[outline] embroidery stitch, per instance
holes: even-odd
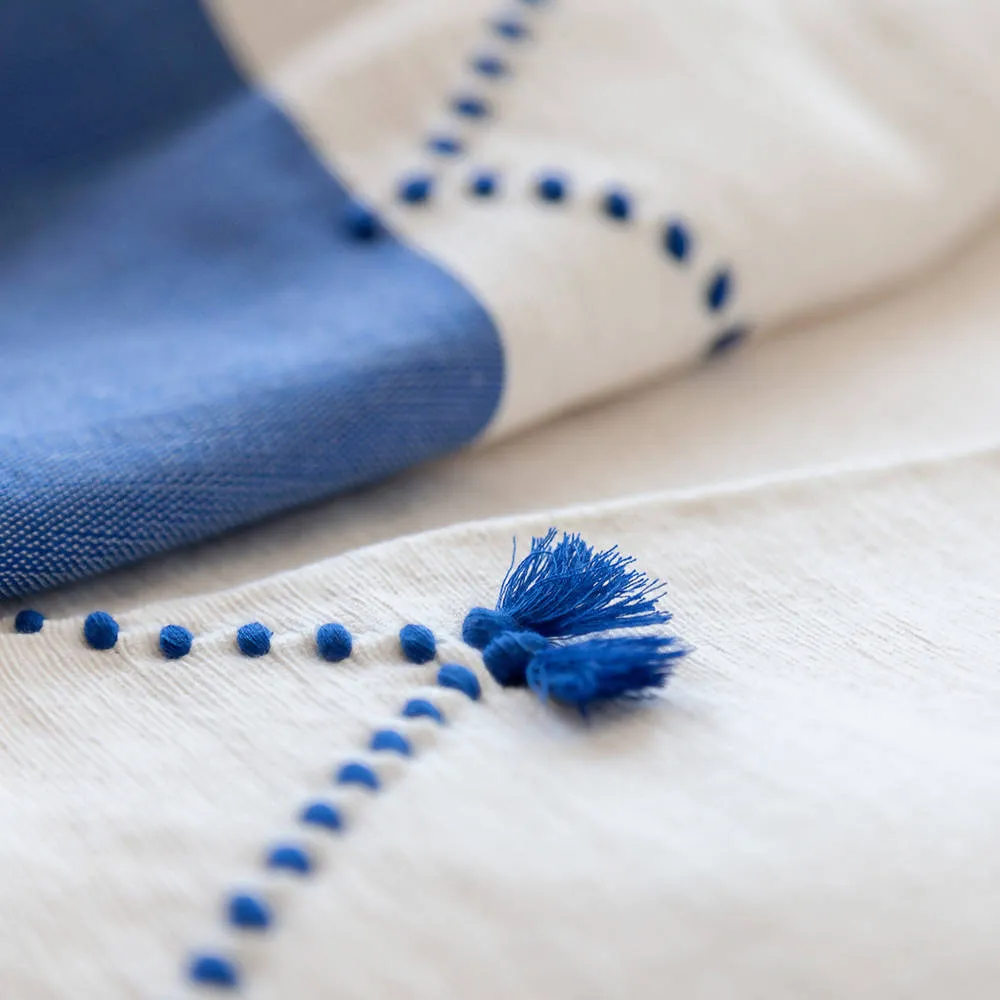
[[[15,618],[14,627],[16,632],[20,634],[36,634],[41,631],[44,625],[45,619],[44,615],[37,611],[32,609],[25,609],[18,612]]]
[[[406,624],[399,632],[400,647],[403,654],[410,662],[417,664],[423,664],[428,662],[436,656],[436,640],[430,629],[425,626],[416,624]]]
[[[273,632],[260,622],[251,622],[240,627],[237,632],[236,642],[239,649],[246,657],[257,658],[267,655],[270,651]]]
[[[164,657],[172,660],[179,659],[187,655],[191,651],[194,635],[187,629],[179,625],[167,625],[161,629],[159,637],[159,648]]]
[[[235,958],[221,952],[195,951],[186,966],[188,980],[197,985],[228,991],[238,989],[243,985],[243,973]],[[239,932],[260,933],[269,930],[277,919],[272,904],[265,894],[238,889],[228,897],[224,917],[227,923]],[[306,848],[294,842],[276,843],[265,853],[265,868],[303,877],[313,874],[317,865]],[[324,800],[313,800],[305,805],[297,817],[304,824],[338,834],[343,830],[343,819],[337,806]],[[474,702],[480,699],[482,690],[474,671],[457,664],[446,664],[436,672],[439,686],[460,691]],[[372,750],[395,751],[408,758],[413,756],[413,745],[404,735],[393,729],[381,729],[373,732],[369,743]],[[410,719],[427,718],[441,725],[445,723],[444,714],[428,697],[413,697],[404,704],[400,716]],[[341,784],[346,773],[362,779],[361,783],[374,790],[380,787],[377,776],[369,766],[356,761],[342,764],[334,779]]]
[[[85,640],[90,647],[96,650],[105,651],[112,649],[116,645],[119,634],[119,625],[111,615],[103,611],[94,611],[84,620],[83,633]]]

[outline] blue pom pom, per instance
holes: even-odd
[[[628,221],[632,214],[632,203],[628,194],[619,190],[611,190],[606,193],[603,200],[603,210],[608,217],[618,221]]]
[[[705,292],[705,302],[708,309],[712,311],[720,311],[726,304],[731,296],[733,281],[731,273],[728,269],[721,269],[708,282]]]
[[[399,632],[400,647],[403,654],[410,662],[421,664],[431,661],[436,654],[436,641],[431,630],[425,626],[414,624],[407,624]]]
[[[438,672],[437,682],[440,686],[461,691],[472,700],[478,700],[481,695],[481,686],[479,680],[473,671],[463,666],[456,664],[444,664]]]
[[[274,846],[269,852],[266,859],[267,868],[289,871],[304,875],[311,873],[313,866],[312,861],[308,853],[302,848],[293,844],[283,844]]]
[[[469,181],[469,192],[476,197],[485,198],[492,197],[496,192],[498,188],[498,179],[495,173],[488,171],[481,171],[474,174]]]
[[[25,609],[18,612],[15,618],[14,627],[16,632],[22,634],[34,634],[40,632],[44,626],[45,618],[40,612],[30,609]]]
[[[437,135],[429,138],[427,144],[431,152],[444,156],[458,156],[463,151],[463,146],[460,140],[452,136],[444,135]]]
[[[536,188],[538,195],[542,200],[553,203],[562,202],[567,197],[568,185],[564,177],[557,174],[545,174],[538,179]]]
[[[510,18],[505,18],[494,22],[494,30],[499,36],[512,41],[521,41],[527,38],[529,34],[527,26],[522,22],[516,19]]]
[[[371,750],[378,752],[394,752],[407,757],[412,756],[412,746],[405,736],[396,730],[388,729],[382,729],[373,733],[369,745]]]
[[[485,99],[471,95],[461,95],[452,100],[452,107],[456,114],[466,117],[480,119],[487,117],[491,111],[490,105]]]
[[[193,956],[188,967],[188,976],[194,983],[225,989],[237,989],[240,984],[240,978],[237,966],[230,960],[221,955],[204,953]]]
[[[708,348],[707,357],[712,358],[728,352],[742,343],[748,335],[748,329],[744,326],[738,325],[728,329],[717,335]]]
[[[378,791],[381,786],[380,779],[374,770],[366,764],[359,762],[347,762],[340,767],[336,775],[336,782],[341,785],[355,785],[367,788],[372,791]]]
[[[227,906],[227,914],[229,922],[235,927],[252,930],[263,930],[268,928],[272,922],[271,910],[266,901],[259,897],[248,893],[239,893],[230,897]]]
[[[445,720],[443,713],[431,702],[422,698],[413,698],[406,702],[401,714],[406,718],[427,718],[431,719],[439,724],[444,724]]]
[[[172,660],[181,658],[187,655],[191,650],[194,638],[192,632],[180,625],[167,625],[161,629],[159,639],[159,648],[164,657]]]
[[[299,818],[303,823],[315,826],[320,826],[332,832],[339,832],[343,826],[343,821],[339,811],[333,804],[323,801],[315,801],[308,804],[303,808]]]
[[[344,226],[349,235],[359,241],[368,241],[380,234],[381,226],[377,214],[369,207],[359,201],[352,201],[346,207],[344,213]]]
[[[476,649],[482,650],[486,648],[493,639],[507,631],[518,631],[519,627],[517,622],[509,615],[503,612],[484,608],[477,607],[470,610],[464,620],[462,628],[462,637],[464,642]]]
[[[483,652],[484,663],[491,675],[503,687],[523,687],[526,683],[526,669],[535,653],[551,644],[546,638],[534,631],[505,632],[490,642]]]
[[[479,74],[486,77],[497,78],[504,76],[509,72],[509,68],[504,60],[499,57],[488,54],[484,54],[478,56],[473,59],[472,64],[473,69]]]
[[[680,263],[687,260],[691,252],[692,240],[689,230],[684,223],[676,220],[669,222],[664,233],[664,246],[668,254]]]
[[[534,655],[526,671],[528,686],[543,700],[549,699],[577,707],[584,715],[591,704],[664,686],[672,671],[675,661],[689,652],[688,647],[672,636],[642,636],[592,639],[541,650]]]
[[[432,193],[433,185],[433,180],[430,175],[421,173],[412,175],[402,180],[399,186],[398,193],[401,200],[407,203],[414,204],[426,202]]]
[[[252,622],[242,626],[238,629],[236,639],[239,650],[246,656],[255,658],[264,656],[270,652],[272,633],[269,629],[259,622]]]
[[[90,647],[97,650],[109,650],[115,646],[119,635],[119,625],[112,616],[106,612],[96,611],[87,616],[84,623],[83,632],[85,640]]]
[[[340,662],[347,658],[351,655],[353,644],[351,633],[340,623],[327,623],[318,628],[316,634],[316,645],[320,657],[328,662]]]

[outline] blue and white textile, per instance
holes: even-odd
[[[749,3],[619,2],[385,0],[377,5],[259,0],[50,0],[8,0],[0,14],[0,341],[0,597],[14,597],[93,574],[376,479],[466,444],[488,429],[494,437],[738,343],[748,332],[884,284],[933,258],[975,224],[1000,187],[979,123],[996,119],[1000,97],[990,69],[998,15],[988,6],[967,1],[947,20],[858,3],[822,15],[809,4],[789,3],[766,12]],[[880,47],[877,19],[909,31],[907,46]],[[373,209],[381,223],[358,214],[357,202]]]
[[[0,0],[0,598],[0,909],[0,995],[5,999],[471,1000],[993,999],[1000,976],[997,605],[1000,595],[1000,284],[1000,142],[1000,8],[990,0],[215,0]],[[653,633],[610,660],[624,632],[575,640],[511,639],[532,690],[502,686],[485,656],[462,641],[465,615],[495,602],[512,550],[553,527],[582,534],[563,554],[620,546],[602,562],[668,581]],[[503,607],[518,627],[608,596],[579,566],[532,607]],[[578,678],[666,680],[670,686],[602,709]],[[644,652],[676,632],[696,648],[677,662]],[[309,510],[248,522],[347,489]],[[244,524],[213,542],[143,558]],[[363,491],[350,487],[420,464]]]

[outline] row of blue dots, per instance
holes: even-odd
[[[680,219],[673,219],[665,224],[663,231],[663,248],[667,255],[680,264],[690,259],[694,246],[694,239],[688,226]],[[732,298],[734,282],[731,270],[722,267],[709,280],[705,288],[704,304],[710,312],[721,312]],[[563,174],[545,172],[535,182],[535,192],[540,200],[554,204],[568,201],[571,191],[570,183]],[[621,188],[612,188],[601,197],[600,206],[605,215],[616,222],[629,222],[634,216],[633,198]],[[433,192],[434,180],[429,173],[412,174],[399,183],[399,198],[410,204],[421,204],[429,200]],[[484,198],[492,197],[500,189],[497,175],[489,171],[478,171],[472,174],[468,184],[468,191],[477,197]]]
[[[274,925],[274,913],[267,899],[257,893],[241,891],[231,894],[225,903],[224,918],[228,924],[239,931],[264,932]],[[192,955],[187,967],[188,978],[197,985],[232,990],[241,987],[242,973],[234,959],[220,953],[204,952]],[[304,877],[316,871],[315,859],[303,845],[293,842],[273,844],[265,853],[264,864],[267,869]],[[335,804],[322,798],[304,804],[297,819],[305,825],[322,828],[332,833],[341,833],[344,828],[343,816]],[[438,686],[460,691],[473,701],[481,699],[480,681],[472,670],[457,664],[445,664],[437,671]],[[381,781],[375,769],[362,761],[346,761],[335,771],[334,782],[342,786],[355,786],[377,793],[381,788]],[[405,757],[413,757],[413,744],[397,729],[383,728],[372,733],[368,746],[372,751],[395,753]],[[412,698],[405,703],[400,716],[408,719],[427,718],[440,725],[446,724],[445,714],[432,702],[424,698]]]
[[[733,297],[734,279],[729,268],[720,268],[708,280],[703,291],[703,304],[710,313],[718,313],[725,309]],[[679,264],[688,261],[693,252],[693,238],[686,224],[678,219],[665,223],[662,238],[663,251]],[[383,229],[377,216],[368,206],[354,202],[347,207],[345,222],[348,232],[358,240],[371,240]],[[434,176],[426,172],[417,172],[402,178],[397,185],[397,196],[404,203],[415,205],[427,202],[433,196]],[[571,183],[563,173],[547,172],[537,178],[534,185],[535,194],[542,201],[555,204],[567,201],[571,194]],[[599,202],[605,217],[624,224],[634,217],[633,197],[625,190],[615,187],[605,192]],[[451,99],[450,107],[455,114],[465,119],[482,120],[492,116],[494,108],[491,100],[475,93],[461,93]],[[469,176],[466,187],[468,194],[479,199],[489,199],[498,194],[501,188],[500,178],[495,171],[478,169]],[[494,80],[510,75],[510,66],[502,56],[492,53],[482,53],[471,58],[471,67],[479,76]],[[729,351],[745,339],[749,331],[745,325],[735,324],[718,333],[708,346],[706,355],[711,358]],[[527,24],[519,17],[501,17],[490,22],[493,33],[508,42],[522,42],[531,35]],[[434,134],[427,141],[428,150],[440,156],[457,157],[465,151],[462,141],[454,135]],[[539,6],[548,0],[521,0],[528,6]]]
[[[474,93],[460,93],[450,100],[450,110],[458,117],[468,120],[481,121],[492,117],[494,110],[492,101],[482,95]],[[491,33],[505,43],[520,43],[530,38],[531,32],[526,22],[518,16],[503,16],[490,21]],[[509,76],[511,72],[509,63],[500,55],[488,51],[472,57],[470,64],[475,73],[486,80],[495,81]],[[431,152],[444,156],[456,156],[462,152],[463,146],[460,140],[451,135],[432,135],[426,144]],[[528,6],[540,6],[547,0],[521,0]]]
[[[408,661],[417,664],[429,663],[437,654],[437,642],[433,633],[426,625],[406,624],[399,631],[399,643],[401,652]],[[315,638],[317,653],[324,661],[336,663],[349,658],[353,648],[353,638],[349,630],[341,623],[326,623],[317,628]],[[86,642],[93,649],[104,651],[114,648],[118,641],[120,629],[118,622],[106,611],[95,611],[87,616],[83,625],[83,635]],[[262,657],[270,652],[274,632],[256,620],[241,626],[236,632],[236,644],[241,653],[252,658]],[[195,635],[188,629],[178,624],[169,624],[160,629],[159,648],[165,659],[176,660],[186,656],[191,652]],[[24,609],[16,614],[14,626],[17,632],[23,634],[37,634],[43,629],[45,616],[33,609]]]
[[[681,220],[673,219],[664,224],[662,243],[665,253],[679,263],[687,262],[693,254],[694,239],[688,226]],[[733,297],[734,279],[729,268],[720,268],[709,280],[704,291],[704,304],[710,312],[721,312]],[[548,171],[537,178],[534,185],[535,193],[541,201],[556,204],[568,201],[571,195],[571,186],[565,175]],[[626,223],[634,219],[634,200],[628,192],[620,188],[611,188],[600,198],[600,207],[604,214],[613,221]],[[434,179],[430,173],[420,172],[405,177],[399,184],[398,196],[403,202],[416,205],[429,201],[433,193]],[[468,180],[468,192],[477,197],[492,197],[499,192],[499,179],[495,173],[488,171],[475,171]],[[374,234],[375,215],[365,214],[363,232],[357,229],[357,216],[349,216],[348,225],[355,236],[367,237]],[[360,210],[353,205],[350,212],[356,213]]]

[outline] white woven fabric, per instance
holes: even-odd
[[[368,729],[393,715],[433,672],[403,664],[385,634],[414,619],[452,635],[469,604],[489,600],[506,565],[511,538],[554,523],[639,554],[645,567],[670,579],[678,630],[698,646],[662,700],[602,715],[589,724],[485,681],[483,704],[442,699],[452,723],[429,740],[414,763],[387,768],[384,792],[349,804],[349,831],[321,853],[321,869],[304,884],[277,887],[275,933],[223,944],[243,963],[249,997],[460,997],[659,998],[665,986],[689,997],[990,997],[999,971],[991,938],[1000,896],[994,849],[1000,814],[994,777],[1000,758],[992,607],[1000,587],[996,502],[1000,460],[993,452],[914,465],[644,500],[431,533],[357,552],[241,591],[129,615],[121,648],[107,655],[82,649],[76,621],[52,624],[38,637],[4,636],[0,649],[5,679],[0,928],[5,991],[16,997],[168,995],[189,947],[219,943],[223,892],[259,877],[262,847],[286,832],[305,797],[328,790],[332,767],[362,749]],[[348,666],[322,665],[308,645],[310,626],[334,616],[360,632],[358,657]],[[272,656],[248,662],[232,646],[233,627],[254,616],[279,632]],[[195,653],[173,664],[153,654],[156,626],[180,620],[200,635]],[[453,641],[442,656],[475,662]]]

